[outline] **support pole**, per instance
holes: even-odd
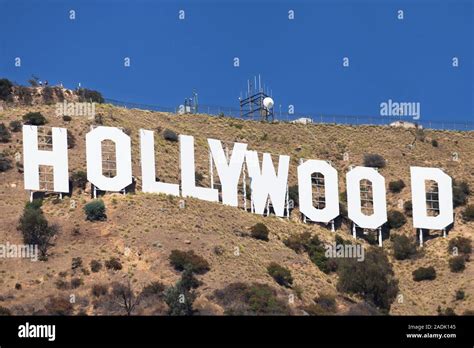
[[[446,228],[444,228],[443,231],[443,237],[446,238],[447,237]]]
[[[211,151],[209,151],[209,162],[210,164],[209,168],[210,172],[210,185],[213,190],[214,188],[214,184],[213,167],[213,160]]]
[[[269,210],[269,203],[270,201],[268,197],[267,198],[267,203],[266,208],[267,212],[266,216],[268,217],[270,215]]]
[[[33,191],[30,191],[30,202],[34,201],[33,200]]]
[[[420,247],[423,247],[423,231],[420,227],[419,232],[419,239]]]
[[[352,234],[353,238],[356,239],[356,228],[355,223],[353,223]]]
[[[382,245],[382,230],[380,226],[378,229],[378,241],[379,247],[382,247],[383,243]]]
[[[334,220],[331,220],[331,232],[335,232],[335,225]]]
[[[97,191],[95,185],[93,185],[93,194],[95,200],[97,197]]]
[[[287,218],[288,220],[290,216],[289,205],[289,188],[287,183],[286,194],[286,206],[287,214]]]
[[[246,168],[245,166],[245,162],[244,162],[242,170],[242,172],[243,180],[242,178],[243,184],[243,202],[244,210],[247,211],[247,201],[246,184],[246,177],[245,172]]]

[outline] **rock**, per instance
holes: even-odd
[[[15,188],[18,186],[14,183],[13,183],[11,184],[10,185],[11,188]]]
[[[184,243],[187,244],[191,244],[191,241],[189,240],[184,240]]]

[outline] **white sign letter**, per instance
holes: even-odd
[[[23,125],[23,146],[24,178],[24,187],[28,190],[39,190],[39,166],[44,165],[53,166],[54,192],[69,192],[68,171],[67,136],[67,129],[54,127],[52,129],[52,151],[38,150],[38,145],[37,126],[27,125]]]
[[[99,189],[105,191],[113,191],[118,192],[132,183],[131,145],[130,137],[116,127],[109,127],[99,126],[86,134],[86,145],[87,179]],[[103,175],[102,162],[102,141],[111,140],[115,143],[116,157],[116,173],[115,177],[110,178]]]
[[[449,225],[453,222],[453,207],[452,184],[452,179],[440,169],[436,168],[410,167],[411,177],[412,202],[413,210],[413,220],[414,228],[433,229],[441,230]],[[439,198],[439,215],[435,216],[428,216],[427,211],[425,182],[429,180],[437,181]]]
[[[317,160],[308,160],[298,166],[297,170],[298,174],[298,182],[299,198],[300,212],[313,221],[327,223],[339,215],[338,177],[337,170],[325,161]],[[311,175],[314,173],[320,173],[324,175],[325,193],[325,207],[322,209],[317,209],[313,207],[312,184]]]

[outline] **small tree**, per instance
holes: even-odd
[[[129,317],[135,309],[140,303],[141,297],[138,293],[137,295],[132,288],[130,279],[129,278],[126,284],[114,283],[112,287],[112,294],[114,297],[115,302],[125,310]]]
[[[251,227],[251,235],[253,238],[265,241],[266,241],[270,240],[268,238],[269,232],[267,226],[262,223],[258,223]]]
[[[20,218],[18,228],[22,233],[25,244],[29,244],[38,245],[38,248],[41,254],[41,259],[46,259],[47,251],[48,247],[52,245],[50,242],[53,236],[56,235],[59,229],[57,225],[50,225],[44,216],[40,207],[31,204],[25,206],[22,216]]]
[[[268,273],[278,284],[286,287],[290,287],[293,282],[293,278],[292,278],[290,270],[274,262],[271,262],[267,268]]]
[[[193,303],[196,297],[196,295],[192,289],[198,287],[197,280],[193,276],[191,271],[188,268],[182,275],[181,279],[177,283],[166,290],[164,294],[165,301],[168,306],[168,314],[174,316],[189,316],[194,314]]]
[[[100,199],[98,199],[89,203],[84,206],[84,210],[86,214],[86,220],[93,221],[99,221],[106,220],[107,216],[106,215],[106,210],[104,202]]]
[[[3,78],[4,79],[0,79],[0,100],[7,101],[9,101],[9,99],[11,95],[13,84],[12,82],[7,79]]]
[[[38,126],[46,124],[47,122],[46,118],[39,112],[29,112],[23,116],[24,123],[28,125],[33,125]]]
[[[412,205],[412,201],[411,200],[407,200],[409,201],[404,202],[403,206],[405,214],[410,217],[412,217],[413,212],[412,209],[413,209]]]
[[[84,88],[82,88],[77,91],[77,93],[81,102],[87,102],[104,103],[104,99],[101,93],[97,91]]]
[[[338,268],[339,281],[338,279],[337,290],[345,292],[359,294],[367,301],[387,312],[388,312],[395,297],[398,292],[398,281],[395,279],[392,267],[387,257],[382,250],[376,247],[371,247],[366,253],[365,262],[359,262],[354,258],[341,259]]]

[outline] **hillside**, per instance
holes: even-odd
[[[203,283],[196,289],[197,297],[193,307],[201,314],[223,314],[225,308],[215,299],[215,291],[235,282],[268,284],[275,289],[279,298],[285,299],[292,294],[297,295],[290,307],[293,314],[303,314],[302,309],[312,304],[314,298],[322,294],[335,294],[337,301],[337,313],[344,313],[355,303],[362,301],[358,296],[337,292],[338,274],[322,272],[305,253],[298,254],[283,243],[287,237],[307,231],[328,243],[334,243],[334,234],[322,225],[301,223],[297,209],[289,220],[273,216],[261,217],[237,208],[187,198],[183,209],[178,205],[181,198],[141,193],[140,186],[139,128],[155,130],[157,176],[164,182],[179,183],[179,145],[160,136],[165,129],[195,137],[196,170],[203,175],[202,185],[209,186],[209,161],[206,138],[217,138],[225,143],[244,142],[254,151],[291,155],[289,186],[296,184],[296,168],[300,158],[330,160],[339,173],[340,192],[345,191],[345,175],[351,165],[362,165],[364,153],[375,153],[383,156],[388,164],[380,171],[387,182],[402,179],[408,186],[397,194],[387,192],[388,210],[399,210],[399,200],[410,201],[409,166],[439,167],[456,180],[465,181],[474,189],[474,132],[462,132],[426,130],[417,134],[414,130],[379,126],[352,126],[323,124],[305,125],[282,123],[267,123],[204,115],[179,115],[121,108],[102,104],[96,106],[96,112],[102,116],[103,125],[122,127],[132,140],[133,175],[139,180],[136,194],[107,194],[103,197],[107,210],[107,221],[97,222],[85,221],[83,206],[91,200],[90,193],[75,189],[71,197],[58,201],[55,195],[46,197],[42,208],[49,222],[59,224],[59,232],[49,250],[47,261],[33,262],[22,259],[0,259],[0,306],[7,308],[14,314],[47,313],[51,296],[68,298],[72,293],[77,298],[73,306],[73,314],[118,314],[120,309],[107,306],[90,293],[94,285],[125,281],[129,275],[137,292],[151,282],[158,281],[167,286],[173,285],[181,276],[167,260],[172,249],[192,250],[210,263],[210,270],[197,278]],[[438,308],[452,307],[458,315],[474,308],[474,264],[468,261],[464,272],[454,273],[449,270],[448,242],[459,236],[472,238],[474,223],[462,221],[461,212],[465,207],[455,208],[456,221],[447,238],[434,231],[415,258],[401,261],[394,259],[391,239],[384,239],[383,249],[391,261],[403,300],[392,303],[390,315],[434,315]],[[55,115],[55,107],[50,104],[7,108],[1,112],[0,123],[7,125],[28,112],[39,111],[48,119],[48,126],[64,127],[75,136],[75,146],[69,150],[69,173],[85,169],[85,135],[95,121],[84,117],[73,117],[68,123]],[[22,235],[16,228],[29,194],[23,189],[23,175],[15,167],[1,174],[0,205],[2,209],[0,235],[0,243],[22,244]],[[267,266],[272,261],[289,268],[294,279],[292,288],[281,287],[267,274]],[[107,261],[111,257],[118,257],[124,268],[116,271],[103,269],[98,272],[82,272],[81,268],[89,269],[91,260]],[[13,159],[15,154],[22,152],[21,132],[13,132],[10,142],[0,144],[0,150]],[[161,300],[137,306],[133,314],[165,314],[166,305]],[[434,266],[438,275],[431,281],[413,282],[412,273],[416,268]],[[258,222],[264,223],[270,231],[268,242],[249,237],[249,229]],[[79,277],[83,283],[75,289],[61,289],[57,280],[69,281]],[[411,219],[407,217],[407,224],[390,232],[414,236]],[[343,224],[335,233],[344,239],[352,240],[349,227]],[[82,267],[71,270],[72,258],[82,258]],[[465,290],[465,300],[455,300],[456,290]],[[453,160],[453,152],[458,153],[459,161]],[[438,146],[434,147],[431,140],[437,140]],[[71,199],[78,203],[74,209]],[[364,245],[368,247],[367,241],[359,240]],[[471,193],[470,203],[474,203]]]

